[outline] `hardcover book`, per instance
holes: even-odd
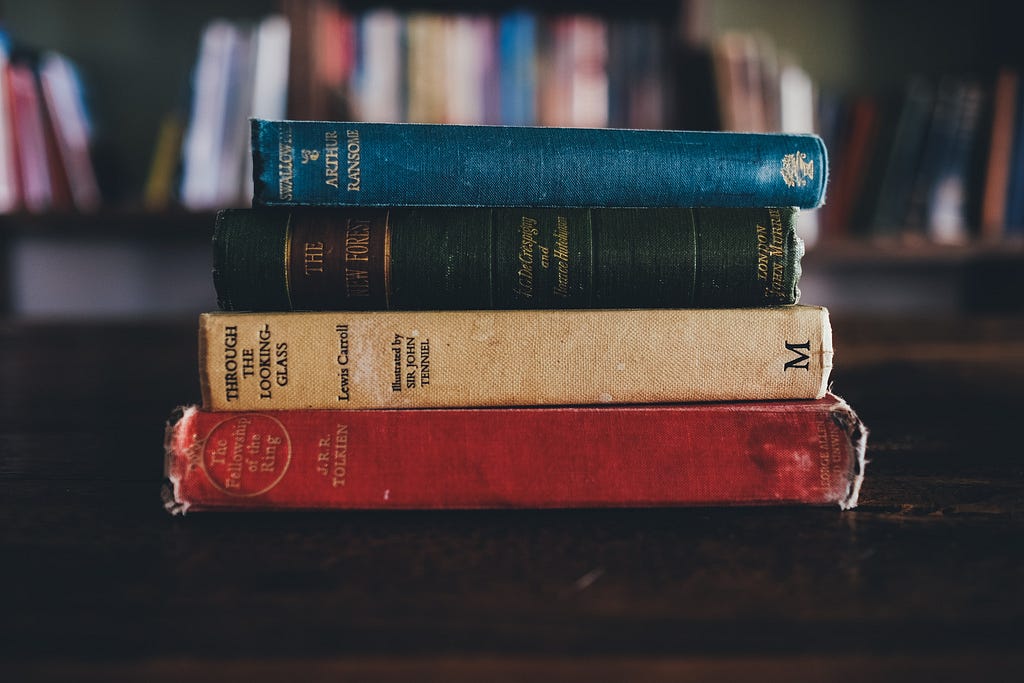
[[[537,92],[539,75],[536,57],[539,31],[537,15],[524,10],[513,10],[501,15],[499,20],[498,41],[500,112],[500,122],[509,125],[535,125],[537,121]]]
[[[228,310],[382,310],[576,308],[748,307],[795,304],[802,246],[796,235],[796,208],[606,209],[485,208],[476,207],[336,208],[267,208],[228,210],[218,213],[214,235],[214,279],[221,308]]]
[[[12,212],[21,205],[21,191],[19,183],[19,168],[18,147],[16,139],[14,106],[11,87],[11,68],[9,50],[9,40],[6,34],[0,29],[0,213]]]
[[[983,193],[980,236],[986,239],[1000,238],[1003,234],[1006,226],[1007,207],[1015,132],[1015,117],[1021,76],[1017,70],[1006,67],[1000,70],[994,87],[989,147]]]
[[[200,315],[200,380],[204,406],[214,410],[329,409],[652,403],[729,400],[806,399],[824,396],[833,355],[828,313],[823,307],[797,306],[750,309],[483,310],[401,312],[207,313]]]
[[[1010,237],[1016,239],[1024,232],[1024,88],[1018,88],[1016,94],[1016,102],[1014,110],[1014,126],[1008,184],[1007,203],[1005,211],[1005,234]]]
[[[290,69],[290,56],[300,58],[307,43],[291,44],[291,24],[283,15],[271,14],[256,22],[213,19],[203,29],[191,83],[192,88],[189,111],[181,143],[180,200],[188,210],[205,210],[250,204],[252,188],[252,159],[249,148],[250,135],[247,120],[254,115],[269,118],[283,116],[288,102],[288,90],[294,86],[307,91],[306,82],[288,80],[309,64],[305,62]],[[322,31],[336,37],[332,30],[337,25],[317,11],[324,3],[309,7],[321,21],[309,42],[316,47],[323,47],[318,39]],[[330,41],[332,65],[341,65],[339,40]],[[323,74],[318,71],[310,76],[320,85]],[[300,33],[307,27],[295,27]]]
[[[85,105],[81,82],[74,64],[62,55],[49,51],[41,59],[38,75],[42,100],[54,141],[56,171],[50,175],[55,179],[59,175],[65,184],[70,206],[81,212],[97,210],[101,203],[101,193],[91,157],[91,134],[89,117]]]
[[[236,159],[227,154],[232,138],[230,112],[238,113],[237,104],[241,90],[241,64],[247,49],[247,32],[240,26],[225,20],[217,19],[209,23],[203,30],[193,76],[190,112],[182,144],[180,198],[183,205],[190,210],[201,210],[237,203],[240,180],[236,184],[237,175],[226,167]]]
[[[360,14],[356,18],[356,56],[351,85],[356,115],[363,120],[393,122],[402,120],[405,115],[403,48],[404,22],[401,15],[385,7],[379,7]]]
[[[784,206],[814,208],[823,202],[827,173],[827,155],[821,139],[815,135],[647,130],[308,121],[277,121],[256,119],[252,121],[255,203],[259,205],[417,206],[664,207],[732,206],[737,207]]]
[[[10,117],[17,163],[18,183],[21,193],[21,207],[31,213],[40,213],[51,209],[53,202],[53,183],[47,147],[43,105],[32,65],[19,57],[8,64],[7,81],[11,106]]]
[[[847,403],[830,394],[822,400],[653,406],[270,412],[220,413],[190,407],[173,416],[167,430],[165,504],[170,512],[227,509],[406,509],[606,507],[692,505],[835,504],[845,508],[855,507],[863,477],[866,430]]]
[[[933,86],[924,78],[912,78],[906,86],[895,127],[880,176],[880,187],[870,222],[877,236],[893,236],[902,232],[908,221],[914,183],[920,172],[920,162],[924,151],[931,112],[934,108],[935,94]]]

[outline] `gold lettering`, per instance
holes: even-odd
[[[308,276],[312,273],[324,273],[324,255],[325,247],[324,242],[317,242],[308,242],[304,243],[304,274]]]
[[[771,224],[771,232],[770,241],[762,242],[762,229],[759,225],[758,265],[759,279],[769,281],[769,285],[765,292],[765,296],[769,298],[783,299],[788,297],[784,291],[785,265],[784,259],[786,252],[785,231],[780,210],[776,208],[770,208],[769,213]],[[768,277],[770,269],[770,281]]]
[[[757,276],[759,280],[767,281],[769,273],[769,255],[767,230],[764,226],[756,225],[757,252],[758,256],[757,267]]]
[[[226,488],[241,488],[242,476],[245,464],[245,446],[248,430],[251,420],[247,418],[239,418],[232,432],[232,439],[230,459],[226,462],[227,476],[224,483]]]
[[[570,257],[569,248],[569,238],[567,218],[563,216],[558,216],[554,235],[555,243],[552,253],[557,262],[557,284],[553,292],[559,297],[569,297],[569,261]]]
[[[280,129],[278,156],[278,192],[281,200],[288,201],[293,200],[293,190],[294,158],[292,128],[287,125],[282,125]]]
[[[774,263],[772,269],[772,275],[771,286],[767,293],[770,295],[775,296],[780,298],[784,296],[783,288],[784,272],[784,264],[780,263]]]
[[[361,146],[359,130],[346,130],[346,137],[347,141],[346,146],[347,176],[348,180],[347,191],[361,191]]]
[[[226,464],[227,448],[227,441],[224,439],[218,439],[214,450],[210,452],[210,465],[217,466]]]
[[[334,436],[333,447],[332,478],[332,486],[336,488],[345,486],[347,474],[347,461],[349,441],[349,435],[348,426],[339,424],[336,428]]]
[[[346,229],[345,250],[345,261],[361,261],[365,262],[369,261],[370,243],[370,220],[359,220],[361,221],[350,220],[347,225]]]
[[[337,131],[325,131],[325,183],[335,188],[339,188],[339,143]]]
[[[520,236],[520,246],[518,258],[520,266],[517,272],[517,284],[514,288],[516,293],[526,298],[532,298],[534,283],[534,249],[537,245],[536,237],[539,233],[536,220],[523,215],[519,228]]]
[[[780,257],[784,255],[784,229],[782,224],[781,213],[777,208],[768,209],[771,220],[772,231],[771,242],[771,256]]]
[[[366,297],[370,296],[370,288],[369,275],[368,271],[345,267],[345,282],[346,296],[350,298],[359,297]]]
[[[332,438],[328,436],[319,439],[317,445],[317,460],[316,467],[318,474],[325,477],[329,474],[330,468],[331,450]]]

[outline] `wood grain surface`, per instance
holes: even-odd
[[[871,430],[867,476],[857,511],[798,507],[536,511],[210,514],[171,518],[160,505],[163,421],[175,405],[198,401],[194,321],[119,323],[0,323],[0,535],[0,582],[5,588],[0,620],[0,656],[17,680],[236,680],[513,680],[532,679],[629,680],[817,680],[854,674],[879,680],[1009,680],[1021,673],[1024,591],[1024,453],[1018,437],[1024,367],[1024,321],[1015,318],[907,319],[834,319],[837,358],[832,389],[851,403]]]

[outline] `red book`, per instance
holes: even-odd
[[[23,205],[30,212],[36,213],[50,210],[52,202],[52,184],[47,149],[42,105],[34,71],[28,64],[12,62],[9,67],[8,76],[11,104],[11,115]]]
[[[224,413],[190,407],[175,415],[167,427],[166,506],[172,512],[224,509],[415,509],[618,507],[697,505],[832,504],[855,507],[863,474],[866,430],[846,402],[830,394],[821,400],[611,407],[508,408],[328,411],[303,410],[257,413]]]
[[[39,68],[39,78],[51,166],[55,207],[67,210],[93,211],[99,208],[101,196],[90,152],[90,125],[82,93],[82,86],[75,67],[68,59],[57,53],[49,52],[43,56]]]

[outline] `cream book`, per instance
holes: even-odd
[[[827,309],[799,305],[773,308],[739,309],[502,310],[492,311],[209,313],[200,315],[199,338],[200,378],[205,408],[217,410],[340,409],[615,404],[821,398],[825,393],[834,353]]]

